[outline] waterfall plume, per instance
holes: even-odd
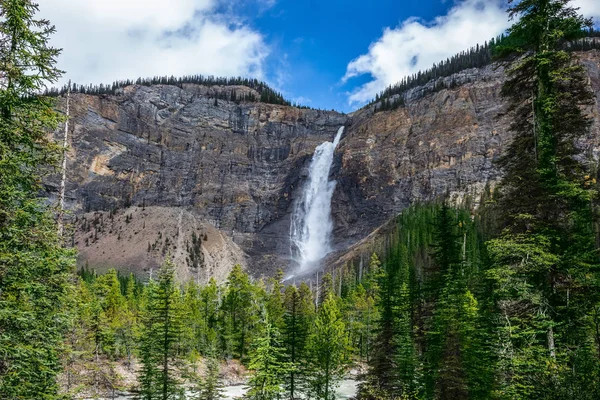
[[[318,262],[331,252],[331,238],[333,227],[331,216],[331,200],[336,185],[336,181],[330,181],[329,177],[335,150],[344,131],[344,126],[338,130],[333,142],[325,142],[317,147],[312,159],[309,170],[309,177],[303,188],[302,195],[296,204],[293,212],[290,232],[292,251],[292,256],[300,265],[300,272],[305,272],[318,265]]]

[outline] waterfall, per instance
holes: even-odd
[[[312,268],[331,251],[330,241],[333,228],[331,217],[331,200],[336,185],[336,181],[329,181],[329,177],[335,150],[344,131],[342,126],[338,131],[333,142],[325,142],[317,147],[312,159],[309,170],[309,178],[304,187],[300,201],[296,203],[292,217],[290,232],[292,252],[292,256],[300,265],[300,272],[305,272]]]

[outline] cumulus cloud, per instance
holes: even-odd
[[[248,76],[263,78],[263,65],[268,52],[263,36],[233,17],[217,14],[218,0],[97,0],[45,0],[40,3],[41,16],[48,19],[56,25],[57,31],[52,40],[52,45],[64,49],[59,61],[59,67],[67,72],[64,79],[71,79],[78,83],[109,83],[115,80],[160,75],[171,75],[200,74],[222,76]]]
[[[386,28],[380,38],[369,46],[368,53],[360,56],[349,63],[343,81],[369,73],[373,79],[349,94],[349,104],[367,102],[388,85],[398,82],[404,77],[431,67],[434,63],[447,58],[459,52],[493,37],[504,31],[509,25],[502,0],[464,0],[458,2],[443,16],[436,17],[433,21],[427,22],[414,18],[408,19],[394,29]]]
[[[595,25],[600,25],[600,0],[575,0],[573,3],[575,7],[579,7],[582,14],[588,17],[593,17]]]

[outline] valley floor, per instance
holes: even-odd
[[[341,382],[336,394],[336,399],[341,400],[354,398],[357,392],[357,388],[358,382],[353,379],[346,379]],[[241,399],[246,392],[246,387],[243,385],[233,385],[224,387],[224,395],[223,400],[230,400]],[[131,400],[135,398],[135,395],[126,393],[119,393],[113,396],[94,398],[88,398],[85,400]]]
[[[71,375],[63,373],[60,380],[63,393],[67,393],[75,400],[134,400],[137,386],[137,375],[140,365],[134,357],[129,366],[125,359],[113,362],[101,357],[97,363],[79,364],[70,367]],[[223,384],[223,400],[230,400],[241,399],[247,391],[246,385],[249,374],[245,367],[235,360],[221,362],[220,373]],[[358,381],[354,379],[355,371],[351,371],[346,379],[341,381],[336,391],[336,399],[351,399],[357,394]],[[189,379],[183,378],[193,369],[193,365],[187,363],[178,370],[178,378],[189,383]],[[198,362],[196,367],[199,372],[203,370],[202,362]],[[187,389],[186,394],[191,395]]]

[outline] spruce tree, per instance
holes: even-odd
[[[164,400],[177,399],[182,393],[182,389],[173,372],[173,364],[177,354],[177,347],[182,329],[181,301],[179,289],[176,287],[175,280],[174,264],[167,259],[160,268],[156,282],[152,281],[148,287],[148,295],[147,304],[143,314],[143,326],[140,352],[142,367],[139,374],[141,388],[140,392],[142,400]]]
[[[308,390],[309,398],[320,400],[335,400],[335,390],[339,382],[343,378],[349,363],[349,343],[345,325],[338,304],[338,300],[333,294],[329,293],[322,303],[318,311],[307,345],[310,356],[309,360],[310,374],[307,378],[309,386]]]
[[[216,340],[214,337],[207,350],[205,358],[205,371],[203,375],[199,380],[197,386],[197,394],[195,398],[197,400],[218,400],[223,398],[223,385],[220,376],[220,370],[219,359],[217,355]]]
[[[307,356],[306,345],[311,325],[313,321],[314,309],[312,294],[309,287],[303,282],[299,289],[291,285],[286,287],[284,295],[284,303],[285,313],[283,319],[284,323],[282,338],[285,350],[284,354],[286,361],[290,364],[290,368],[285,380],[285,387],[290,399],[296,398],[298,393],[302,393],[306,386],[306,377],[310,372],[307,368]]]
[[[400,394],[406,395],[411,392],[412,386],[411,384],[415,377],[414,370],[415,366],[414,345],[411,335],[411,318],[410,311],[411,307],[407,283],[408,267],[407,251],[405,246],[399,245],[399,255],[386,266],[383,273],[378,275],[378,289],[377,305],[379,316],[376,322],[376,332],[368,365],[369,369],[360,387],[360,396],[364,399],[391,399]]]
[[[250,281],[248,274],[244,272],[240,266],[236,265],[230,274],[227,283],[226,293],[223,300],[222,307],[224,319],[223,336],[225,340],[225,349],[228,354],[231,354],[243,361],[247,356],[247,349],[252,340],[258,320],[258,306],[256,297],[255,288]]]
[[[507,73],[508,79],[501,92],[509,101],[515,119],[510,128],[515,136],[499,164],[505,174],[499,189],[498,207],[503,234],[487,244],[493,266],[488,274],[495,286],[494,297],[498,315],[500,362],[500,392],[508,397],[537,398],[557,395],[560,380],[568,374],[557,372],[562,368],[579,371],[586,367],[578,364],[579,354],[586,352],[584,331],[580,329],[598,295],[591,278],[599,274],[590,204],[595,195],[588,174],[588,166],[578,158],[577,141],[588,132],[591,120],[582,112],[592,99],[584,69],[565,49],[569,42],[580,37],[590,22],[579,15],[568,0],[523,0],[510,2],[509,15],[518,21],[509,29],[509,37],[498,49],[499,56],[509,63]]]
[[[288,373],[290,367],[289,363],[283,361],[283,348],[280,339],[279,331],[268,320],[266,315],[262,320],[263,329],[261,334],[257,336],[254,342],[254,348],[250,358],[249,368],[252,372],[248,384],[248,390],[244,398],[250,400],[276,400],[280,399],[284,391],[284,378]]]
[[[464,222],[457,218],[460,214],[459,210],[453,210],[444,203],[439,209],[436,217],[433,243],[435,263],[441,267],[439,285],[436,291],[435,308],[426,335],[427,347],[425,357],[426,368],[425,379],[427,396],[444,399],[465,398],[489,398],[491,389],[489,374],[490,359],[485,351],[477,333],[482,327],[480,326],[479,303],[468,287],[471,256],[466,250],[467,231]],[[464,243],[461,250],[460,242]]]
[[[281,330],[283,326],[284,309],[283,298],[283,291],[284,287],[283,283],[283,270],[279,269],[275,277],[269,279],[269,289],[266,302],[266,309],[269,317],[269,321],[278,329]]]
[[[69,285],[68,278],[74,267],[73,253],[62,248],[62,241],[58,234],[58,228],[47,206],[38,196],[42,189],[40,184],[44,175],[57,165],[60,149],[50,137],[61,119],[50,99],[40,95],[46,84],[56,83],[62,73],[54,66],[60,51],[49,46],[49,40],[55,30],[48,20],[37,19],[38,5],[30,0],[2,0],[0,4],[0,147],[0,333],[0,397],[8,399],[29,398],[54,399],[57,391],[56,376],[60,368],[58,356],[68,318],[66,306]]]
[[[219,288],[214,278],[211,278],[206,286],[200,287],[200,303],[202,322],[200,330],[202,335],[200,344],[205,355],[207,351],[214,351],[216,355],[220,354],[218,348],[212,349],[216,344],[214,343],[218,328],[220,295]]]

